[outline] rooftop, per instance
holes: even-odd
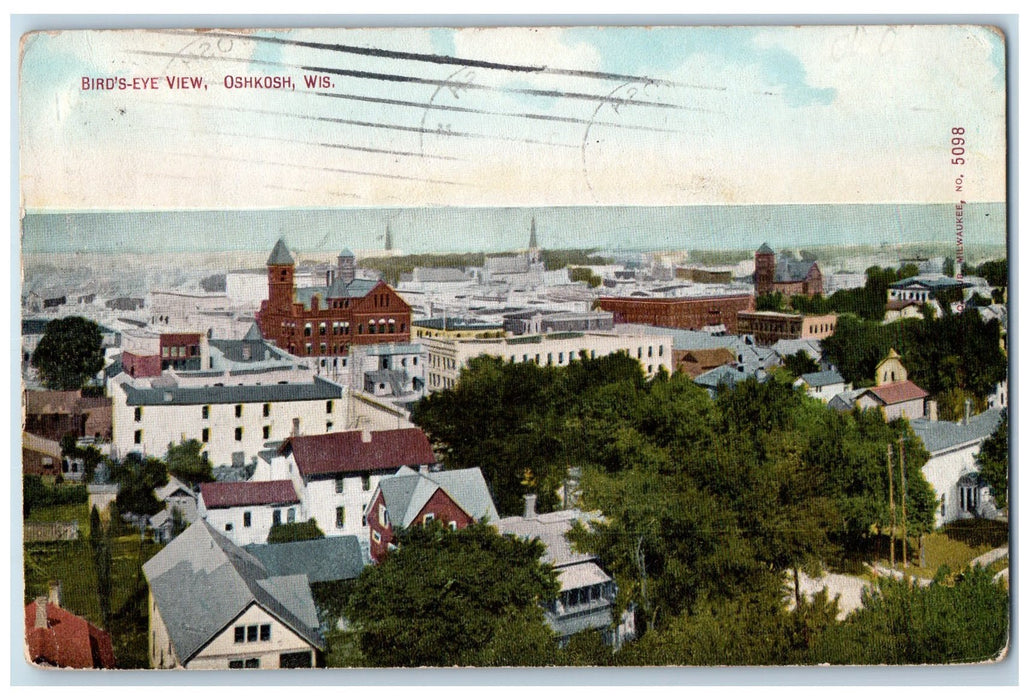
[[[319,622],[306,575],[276,576],[256,557],[234,544],[202,520],[198,520],[142,566],[152,595],[164,621],[176,655],[181,663],[187,663],[246,609],[255,604],[273,615],[305,641],[318,649],[324,649],[325,643],[318,631]]]
[[[119,384],[127,396],[127,405],[134,406],[161,405],[195,405],[237,403],[256,403],[339,399],[343,394],[342,387],[320,377],[314,377],[311,382],[293,383],[259,384],[191,387],[136,388],[127,378]]]
[[[371,431],[368,435],[368,441],[364,440],[365,433],[359,430],[287,438],[280,449],[280,454],[292,454],[301,475],[308,476],[359,473],[388,470],[392,472],[402,466],[419,466],[437,463],[426,435],[419,428]]]
[[[110,635],[82,618],[44,599],[40,599],[25,606],[25,634],[26,652],[31,662],[69,668],[115,668],[115,658]],[[37,608],[41,605],[45,606],[45,613]]]
[[[365,566],[358,537],[352,536],[328,537],[312,540],[282,543],[249,545],[244,549],[262,562],[270,576],[280,576],[305,575],[310,583],[332,582],[353,579],[357,577]]]
[[[475,468],[435,472],[427,475],[416,472],[408,468],[402,468],[396,475],[381,479],[378,487],[381,491],[392,522],[402,527],[408,527],[436,491],[442,489],[463,511],[477,521],[487,517],[491,523],[500,519],[480,470]]]
[[[810,387],[820,387],[835,384],[840,384],[845,383],[844,377],[834,370],[828,370],[817,372],[804,374],[799,378]]]
[[[933,421],[926,418],[917,419],[910,421],[912,429],[921,439],[930,454],[935,454],[946,451],[958,446],[983,440],[995,431],[1001,420],[1001,409],[990,409],[980,414],[970,417],[967,423],[944,421]]]
[[[211,482],[201,484],[200,490],[204,505],[208,508],[223,508],[264,505],[288,505],[300,503],[291,480],[277,480],[275,481]]]
[[[885,404],[890,405],[918,399],[922,399],[928,396],[928,393],[909,380],[903,382],[899,382],[868,388],[866,392],[873,394]]]

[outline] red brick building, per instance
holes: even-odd
[[[499,517],[480,470],[476,468],[428,473],[420,473],[405,467],[399,470],[394,476],[382,479],[376,488],[365,514],[370,533],[370,557],[378,563],[395,544],[394,528],[403,528],[439,521],[453,529],[461,529],[484,518],[496,523]]]
[[[755,269],[754,278],[756,295],[761,295],[778,292],[787,297],[798,295],[814,296],[823,294],[823,280],[817,262],[796,260],[785,255],[777,261],[775,252],[765,243],[755,252]]]
[[[724,325],[729,333],[736,334],[738,311],[754,311],[755,297],[749,293],[706,297],[662,298],[611,297],[600,297],[597,303],[600,309],[614,313],[614,323],[637,323],[665,327],[698,330],[708,326]]]
[[[346,355],[351,344],[374,344],[410,341],[410,306],[392,289],[380,280],[355,279],[355,255],[345,248],[337,258],[337,268],[327,273],[326,286],[297,289],[294,283],[295,262],[281,238],[276,244],[267,262],[269,291],[256,316],[258,326],[264,338],[292,354],[302,356],[331,356]]]

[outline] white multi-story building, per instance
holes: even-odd
[[[326,536],[356,535],[366,549],[369,537],[363,515],[380,480],[396,473],[399,468],[405,466],[418,470],[426,470],[437,463],[425,434],[417,427],[394,430],[337,432],[327,434],[292,437],[285,441],[270,462],[261,462],[250,484],[262,479],[272,483],[291,483],[299,497],[303,518],[314,518]]]
[[[573,332],[498,339],[473,339],[421,338],[428,353],[427,384],[429,392],[450,388],[456,385],[461,370],[471,358],[485,355],[492,356],[515,363],[532,362],[542,366],[566,366],[571,362],[585,358],[593,359],[622,351],[639,362],[645,373],[651,377],[663,368],[669,373],[673,372],[672,336],[653,332],[624,332],[616,326],[615,330],[607,332],[583,333]]]
[[[306,514],[291,481],[287,480],[271,481],[221,482],[205,483],[201,485],[197,508],[198,515],[207,522],[217,531],[239,546],[267,543],[269,532],[273,526],[307,520]]]
[[[197,371],[165,371],[159,377],[133,378],[123,373],[109,379],[108,392],[112,399],[112,456],[119,458],[132,451],[163,457],[169,445],[197,438],[212,465],[240,465],[254,461],[269,443],[280,442],[291,435],[328,432],[345,427],[347,416],[346,392],[342,385],[317,376],[297,359],[255,338],[241,341],[211,340],[208,367]]]

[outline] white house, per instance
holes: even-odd
[[[810,396],[827,403],[839,393],[850,390],[850,386],[839,373],[834,370],[829,370],[803,374],[794,383],[794,387],[801,388]]]
[[[142,566],[149,586],[149,657],[152,668],[224,669],[295,668],[321,665],[325,643],[319,632],[319,623],[306,574],[276,575],[259,559],[231,542],[203,521],[197,521]]]
[[[355,535],[366,548],[370,537],[363,515],[380,480],[395,473],[400,467],[407,466],[419,470],[426,470],[437,463],[427,438],[419,428],[405,428],[396,430],[363,431],[359,430],[293,437],[286,440],[268,464],[261,463],[253,479],[288,480],[302,501],[305,517],[315,518],[321,530],[329,536]]]
[[[923,474],[934,489],[939,502],[935,523],[938,527],[956,520],[975,517],[996,517],[998,513],[988,489],[981,479],[975,459],[984,441],[995,431],[1001,420],[1001,410],[992,409],[958,422],[932,420],[934,411],[930,410],[930,417],[910,421],[911,426],[930,453],[930,459],[923,467]]]
[[[266,543],[272,525],[302,521],[308,519],[291,480],[276,480],[274,481],[214,482],[201,484],[197,514],[214,528],[238,546]]]

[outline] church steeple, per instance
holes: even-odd
[[[528,255],[528,260],[530,264],[532,264],[540,262],[540,252],[537,239],[535,216],[531,219]]]

